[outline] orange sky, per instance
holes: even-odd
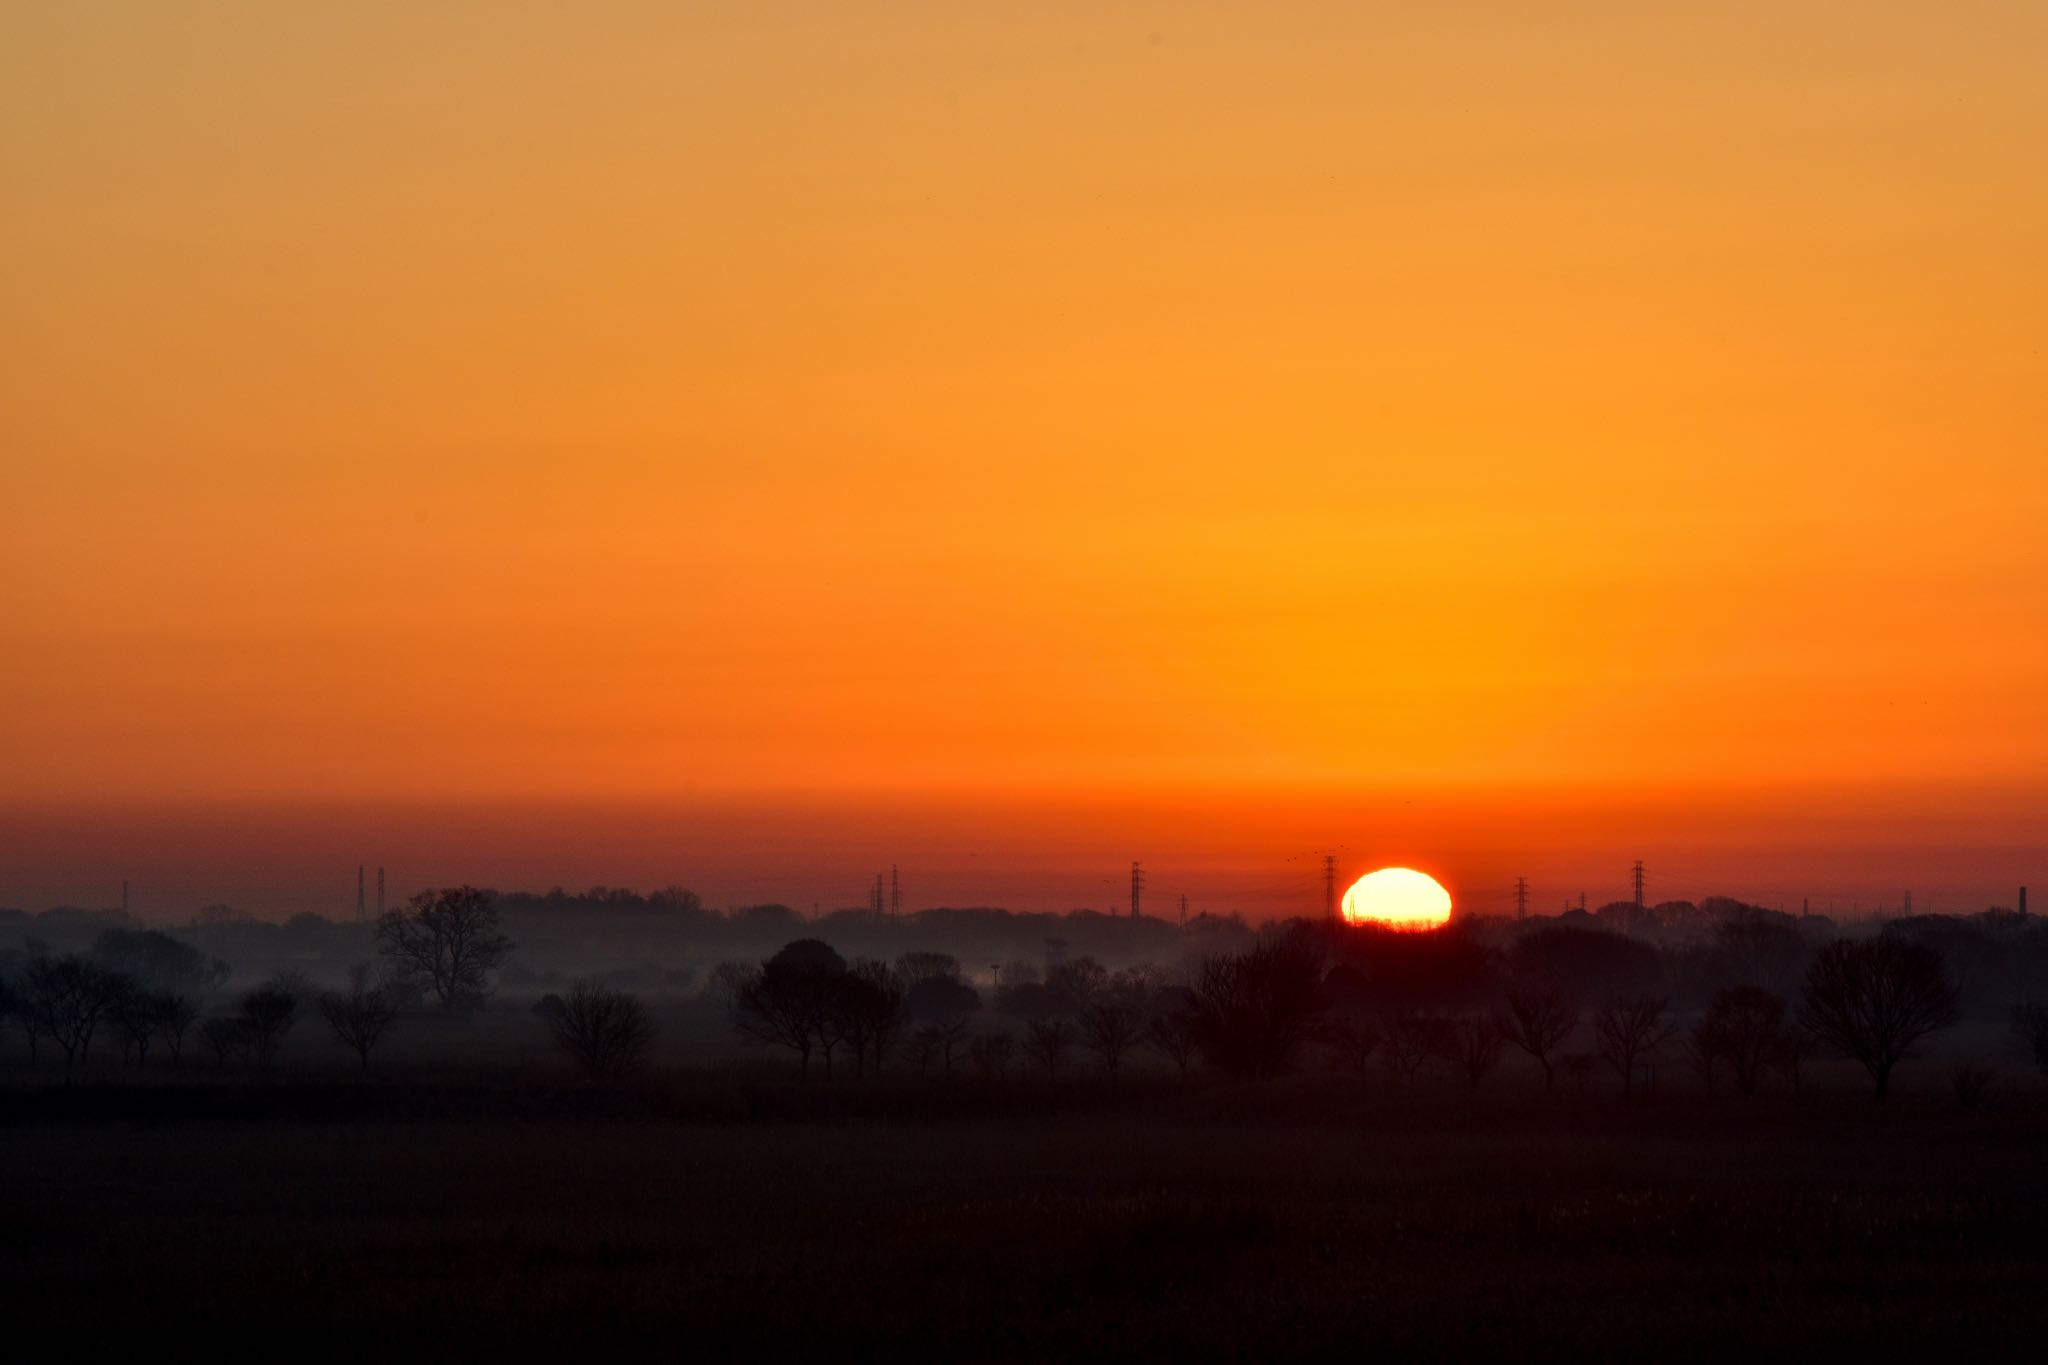
[[[2041,811],[2048,752],[2048,175],[2048,9],[2038,4],[970,4],[225,5],[11,6],[0,18],[0,761],[16,804],[148,800],[930,796],[997,802],[1209,794],[1207,810],[1417,785],[1475,811],[1513,790],[1662,805],[1855,788],[1882,817],[1954,789],[1995,820]]]

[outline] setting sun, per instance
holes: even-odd
[[[1449,921],[1453,904],[1448,891],[1432,877],[1411,869],[1390,866],[1361,877],[1343,894],[1342,913],[1347,924],[1375,923],[1403,929],[1437,928]]]

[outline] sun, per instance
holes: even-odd
[[[1341,910],[1346,924],[1374,923],[1402,929],[1431,929],[1448,923],[1453,905],[1448,891],[1430,875],[1407,868],[1391,867],[1377,870],[1359,879],[1343,894]]]

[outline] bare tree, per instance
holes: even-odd
[[[912,1031],[905,1040],[903,1051],[905,1060],[912,1068],[920,1081],[926,1077],[931,1063],[940,1053],[943,1041],[940,1030],[935,1026],[926,1026]]]
[[[1469,1085],[1476,1088],[1497,1063],[1507,1040],[1498,1022],[1491,1015],[1469,1015],[1445,1021],[1438,1042],[1440,1053],[1458,1069]]]
[[[359,964],[350,969],[350,989],[346,992],[327,992],[320,997],[320,1009],[335,1039],[358,1055],[361,1068],[366,1071],[370,1054],[390,1029],[398,1016],[397,1005],[385,989],[370,984],[368,964]]]
[[[153,991],[126,975],[118,975],[113,998],[106,1017],[120,1032],[124,1055],[132,1049],[137,1065],[146,1065],[149,1049],[163,1034],[165,1024],[182,1003],[181,998],[169,992]]]
[[[199,1016],[198,1007],[191,998],[172,992],[165,992],[160,995],[161,1006],[156,1017],[158,1035],[168,1049],[173,1064],[180,1062],[185,1039],[190,1028]]]
[[[1642,1061],[1657,1054],[1677,1031],[1677,1025],[1667,1017],[1667,1001],[1661,997],[1646,994],[1630,998],[1610,998],[1595,1011],[1592,1020],[1598,1053],[1622,1078],[1624,1098],[1633,1097],[1637,1066]]]
[[[844,1041],[853,1053],[856,1077],[863,1075],[870,1059],[878,1072],[886,1055],[895,1045],[908,1019],[903,987],[897,974],[888,964],[876,959],[861,959],[838,982],[827,1011],[828,1031]]]
[[[253,1042],[252,1028],[246,1018],[237,1015],[208,1018],[200,1027],[201,1041],[212,1056],[217,1066],[223,1067],[248,1060]]]
[[[1718,991],[1691,1036],[1692,1049],[1705,1068],[1726,1062],[1742,1095],[1754,1094],[1764,1070],[1778,1063],[1781,1052],[1790,1042],[1786,1003],[1763,987],[1744,985]]]
[[[264,986],[242,997],[240,1008],[241,1018],[247,1031],[248,1047],[254,1060],[267,1067],[274,1060],[277,1052],[296,1021],[299,999],[289,992],[274,986]]]
[[[51,957],[41,954],[29,960],[24,975],[25,1013],[31,1026],[55,1040],[64,1051],[67,1075],[74,1064],[86,1064],[94,1032],[127,987],[127,979],[82,956]]]
[[[1579,1025],[1579,1015],[1559,993],[1551,991],[1522,991],[1509,993],[1506,1010],[1498,1016],[1499,1027],[1506,1040],[1532,1057],[1543,1070],[1546,1092],[1554,1089],[1554,1066],[1558,1051]]]
[[[1112,1082],[1118,1078],[1124,1056],[1145,1037],[1146,1023],[1144,1011],[1136,1002],[1118,995],[1110,995],[1099,999],[1086,1006],[1079,1016],[1080,1035],[1088,1048],[1095,1053]]]
[[[1023,1049],[1026,1056],[1043,1068],[1049,1078],[1054,1076],[1062,1059],[1071,1046],[1074,1038],[1074,1031],[1070,1022],[1062,1017],[1054,1016],[1035,1020],[1027,1024]]]
[[[637,1067],[649,1053],[657,1030],[644,1005],[634,995],[585,980],[574,984],[558,1009],[548,1016],[554,1040],[593,1077],[606,1077]]]
[[[1318,1039],[1328,1051],[1333,1062],[1361,1080],[1369,1079],[1373,1060],[1383,1040],[1380,1029],[1368,1018],[1354,1013],[1343,1013],[1327,1019],[1318,1030]]]
[[[1444,1056],[1448,1049],[1449,1022],[1405,1007],[1395,1007],[1382,1012],[1378,1022],[1381,1039],[1381,1055],[1388,1070],[1404,1083],[1414,1082],[1423,1067],[1433,1058]]]
[[[1153,1017],[1146,1028],[1146,1041],[1174,1064],[1180,1079],[1185,1080],[1198,1048],[1197,1032],[1193,1013],[1185,1009],[1170,1009]]]
[[[956,1051],[966,1044],[972,1033],[970,1016],[981,1008],[979,995],[971,986],[953,975],[935,974],[926,976],[910,985],[905,993],[905,1006],[911,1018],[922,1023],[943,1065],[943,1074],[950,1077]]]
[[[1007,1076],[1011,1060],[1015,1052],[1015,1040],[1008,1033],[983,1033],[973,1039],[968,1048],[969,1059],[984,1080],[1000,1080]]]
[[[1936,950],[1887,935],[1861,941],[1838,941],[1824,946],[1808,969],[1799,1016],[1801,1025],[1834,1051],[1861,1064],[1871,1077],[1878,1101],[1886,1097],[1892,1072],[1919,1041],[1957,1022],[1959,995]]]
[[[1270,1079],[1286,1071],[1319,1027],[1328,1004],[1322,983],[1324,959],[1320,942],[1312,933],[1297,931],[1270,935],[1245,953],[1210,958],[1200,966],[1192,990],[1197,1042],[1204,1056],[1222,1071],[1258,1079]]]
[[[418,893],[405,906],[385,913],[377,922],[376,937],[379,950],[399,974],[430,989],[443,1008],[467,1008],[486,994],[489,974],[503,964],[514,945],[499,930],[499,918],[492,892],[463,886]]]

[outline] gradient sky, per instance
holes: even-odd
[[[361,811],[469,803],[803,803],[810,812],[976,808],[1030,863],[1033,831],[1130,826],[1133,841],[1213,830],[1213,861],[1244,866],[1338,843],[1393,862],[1483,844],[1452,876],[1491,887],[1531,859],[1610,864],[1711,825],[1730,866],[1819,864],[1771,884],[1857,887],[1912,828],[1970,892],[2025,878],[2048,822],[2048,174],[2048,8],[2037,3],[1173,4],[187,4],[9,5],[0,21],[0,764],[16,847],[0,849],[1,903],[74,885],[40,850],[97,826],[99,809],[344,802]],[[902,835],[804,875],[857,885]],[[655,880],[653,835],[589,880]]]

